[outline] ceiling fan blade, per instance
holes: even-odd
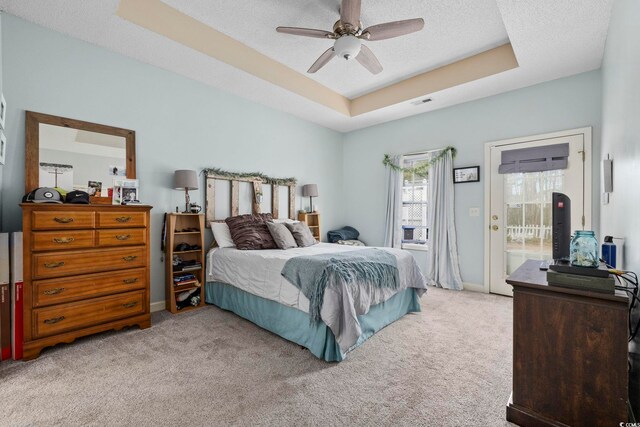
[[[373,74],[378,74],[384,69],[380,63],[377,58],[369,48],[362,44],[360,52],[356,57],[357,61]]]
[[[388,39],[408,34],[422,30],[424,27],[424,20],[420,18],[391,22],[372,26],[365,29],[360,38],[371,41],[375,41]]]
[[[330,48],[321,55],[308,70],[307,73],[314,73],[316,72],[326,65],[335,55],[333,48]]]
[[[335,38],[335,33],[323,30],[312,29],[292,27],[281,27],[283,26],[275,28],[277,32],[301,36],[317,38],[324,38],[331,39]]]
[[[361,9],[361,0],[342,0],[342,3],[340,11],[340,20],[343,22],[341,23],[350,25],[356,29],[359,25],[360,21]]]

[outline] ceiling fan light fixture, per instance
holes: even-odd
[[[337,56],[346,60],[354,59],[360,52],[361,48],[361,41],[356,37],[352,35],[344,35],[336,40],[334,46],[334,51]]]

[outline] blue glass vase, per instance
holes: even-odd
[[[599,267],[598,243],[593,231],[585,231],[581,230],[576,232],[571,241],[570,246],[570,257],[571,265],[581,267]]]

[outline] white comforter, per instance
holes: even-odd
[[[281,275],[281,271],[288,259],[298,256],[307,256],[326,253],[357,251],[365,248],[323,243],[311,247],[280,250],[243,251],[233,248],[215,248],[209,251],[208,262],[207,281],[214,281],[226,283],[250,293],[309,313],[309,302],[299,289]],[[349,287],[348,296],[344,296],[346,287],[339,284],[328,284],[321,313],[322,319],[333,332],[344,353],[355,344],[361,332],[356,316],[368,313],[369,307],[385,301],[398,292],[409,287],[426,290],[426,282],[412,255],[408,252],[400,249],[380,248],[392,253],[396,258],[399,272],[400,286],[397,290],[372,286],[356,287]],[[345,310],[352,312],[350,316],[345,316]],[[347,302],[350,306],[344,307]]]

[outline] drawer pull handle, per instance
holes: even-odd
[[[66,224],[74,222],[74,218],[68,217],[54,217],[54,221],[62,224]]]
[[[129,234],[125,235],[117,235],[115,236],[117,240],[122,241],[123,241],[127,240],[131,238],[131,235],[127,235]]]
[[[131,256],[126,256],[122,258],[123,260],[128,262],[131,261],[135,260],[138,257],[133,255]]]
[[[61,293],[65,291],[65,288],[61,287],[63,288],[57,288],[45,290],[43,292],[44,295],[56,295]]]
[[[61,267],[65,265],[65,262],[60,261],[62,262],[58,262],[46,263],[44,264],[45,268],[49,268],[49,269]]]
[[[135,302],[131,302],[127,303],[121,305],[125,308],[130,308],[135,306],[139,303]]]
[[[117,216],[116,221],[120,223],[124,223],[128,222],[133,218],[130,216],[121,216],[123,217],[118,217]]]
[[[131,278],[129,279],[125,279],[122,281],[126,284],[132,284],[138,282],[138,278]]]
[[[71,243],[76,239],[73,237],[62,237],[60,238],[53,238],[53,242],[55,243],[62,244],[66,244]]]
[[[65,318],[65,316],[62,316],[58,317],[49,319],[45,319],[44,322],[45,324],[50,325],[58,323],[64,320]]]

